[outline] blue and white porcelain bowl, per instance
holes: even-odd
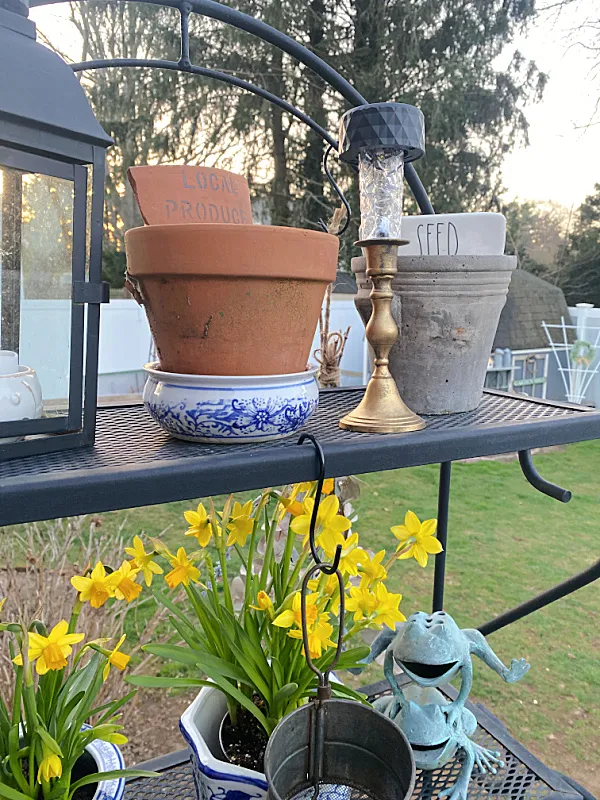
[[[144,369],[148,376],[143,393],[144,404],[151,415],[163,430],[174,437],[189,441],[209,443],[258,443],[294,435],[317,410],[319,394],[316,376],[317,368],[311,368],[302,373],[259,376],[199,376],[162,372],[157,362],[145,365]]]
[[[98,772],[108,772],[125,768],[123,757],[117,745],[94,738],[85,748],[95,760]],[[125,778],[120,777],[102,781],[98,783],[93,800],[122,800],[125,789]],[[84,725],[83,728],[89,728],[89,725]]]

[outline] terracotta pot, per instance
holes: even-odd
[[[326,286],[335,279],[339,243],[337,237],[319,232],[285,227],[220,225],[150,225],[130,230],[125,235],[128,269],[136,298],[145,308],[163,370],[169,372],[210,375],[262,375],[302,372],[306,368]]]
[[[159,165],[132,167],[128,169],[128,177],[145,223],[152,225],[163,224],[200,223],[251,224],[253,220],[248,183],[244,177],[224,170],[197,166],[186,166]]]

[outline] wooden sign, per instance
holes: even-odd
[[[128,177],[145,223],[149,225],[194,223],[249,224],[253,222],[248,183],[244,177],[224,170],[199,166],[158,165],[132,167],[128,169]]]

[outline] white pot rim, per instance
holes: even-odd
[[[36,372],[33,368],[23,365],[19,364],[16,372],[10,373],[0,373],[0,380],[3,378],[22,378],[28,376],[35,376]]]
[[[180,724],[180,731],[188,746],[194,751],[198,761],[202,766],[202,772],[212,779],[249,784],[264,791],[268,789],[267,781],[263,773],[220,760],[214,756],[197,730],[194,722],[194,718],[198,708],[203,702],[209,693],[221,691],[217,688],[209,687],[203,687],[194,700],[181,715]]]
[[[304,372],[268,375],[231,376],[209,375],[197,375],[167,372],[160,369],[158,361],[145,364],[143,369],[149,376],[167,383],[186,383],[196,387],[207,386],[220,389],[237,387],[268,386],[276,385],[282,381],[287,383],[300,382],[303,378],[309,381],[314,380],[319,367],[310,365]]]
[[[484,217],[487,218],[495,217],[505,219],[504,215],[499,212],[444,212],[439,214],[419,214],[403,216],[403,219],[422,219],[426,220],[436,218],[446,218],[450,217],[454,218],[459,217],[467,217],[472,219]]]
[[[122,753],[117,745],[98,739],[93,739],[85,748],[93,757],[98,769],[98,772],[125,768],[125,764]],[[120,800],[124,794],[125,786],[125,778],[122,777],[109,780],[103,780],[98,782],[96,792],[94,793],[93,800]],[[88,728],[92,726],[86,725],[82,727]],[[110,762],[113,761],[117,761],[116,765]]]

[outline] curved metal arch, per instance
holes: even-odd
[[[203,76],[227,83],[250,92],[265,99],[269,102],[280,107],[308,126],[323,138],[328,145],[337,150],[338,142],[330,136],[327,131],[306,114],[278,96],[258,86],[232,75],[208,68],[200,67],[192,64],[184,65],[180,62],[158,59],[129,59],[117,58],[115,59],[100,59],[75,63],[69,66],[76,72],[116,67],[127,68],[139,68],[144,67],[164,69]]]
[[[245,31],[277,47],[311,69],[353,105],[362,105],[367,103],[366,99],[344,78],[321,58],[293,39],[264,22],[213,0],[147,0],[135,0],[144,3],[167,6],[178,9],[183,17],[192,12],[215,19]],[[422,183],[412,163],[410,163],[405,165],[405,176],[422,213],[434,214],[433,208]],[[34,7],[68,1],[66,0],[31,0],[31,6]],[[185,58],[183,50],[181,55]]]
[[[327,165],[327,157],[332,149],[337,150],[338,144],[326,131],[306,114],[276,95],[255,85],[234,76],[215,70],[192,65],[184,55],[186,47],[182,46],[182,59],[178,62],[155,59],[102,59],[77,63],[70,65],[74,72],[114,67],[135,68],[145,67],[154,68],[160,68],[184,73],[200,75],[218,80],[243,89],[263,98],[287,111],[309,127],[322,137],[328,146],[326,153],[323,159],[323,166],[326,176],[334,191],[338,196],[346,211],[346,220],[344,226],[336,235],[341,236],[348,227],[351,217],[351,210],[347,200],[331,173]],[[327,233],[327,227],[323,220],[318,220],[322,228]],[[186,41],[182,36],[182,42]]]

